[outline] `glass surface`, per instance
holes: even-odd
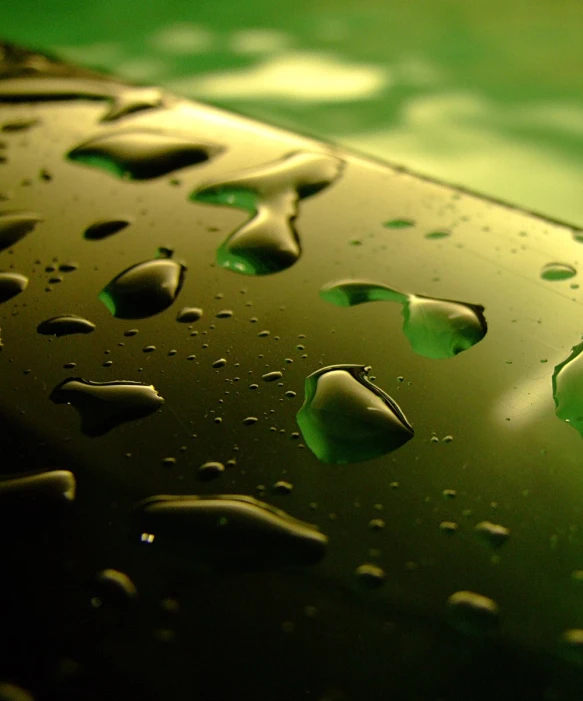
[[[347,699],[578,699],[581,687],[582,587],[580,386],[581,232],[401,171],[308,138],[162,93],[152,106],[152,94],[7,48],[0,83],[0,201],[2,436],[4,451],[0,495],[4,574],[0,594],[4,638],[11,643],[0,661],[2,680],[25,687],[42,699]],[[238,271],[222,256],[226,240],[256,222],[238,254],[265,258],[282,247],[282,229],[299,245],[283,269]],[[369,284],[359,304],[338,305],[321,293],[346,280]],[[70,157],[96,138],[109,145],[96,161]],[[220,183],[245,183],[254,197],[233,191],[210,197]],[[176,155],[194,151],[208,156],[186,166]],[[163,139],[168,149],[164,173],[158,169]],[[21,479],[29,470],[49,472],[41,478]]]

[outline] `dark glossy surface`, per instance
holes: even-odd
[[[581,339],[579,278],[544,280],[539,271],[554,261],[580,268],[581,245],[570,229],[209,107],[180,101],[122,116],[127,126],[189,137],[224,148],[216,158],[155,180],[130,183],[66,158],[72,148],[100,132],[117,133],[120,125],[101,121],[124,88],[92,77],[100,89],[82,99],[46,99],[64,92],[68,69],[48,64],[60,84],[51,92],[52,80],[21,68],[43,62],[26,56],[10,64],[12,100],[1,106],[2,122],[36,120],[30,130],[3,133],[8,161],[0,166],[1,211],[39,212],[44,222],[1,253],[3,269],[28,277],[29,287],[0,307],[3,347],[0,356],[3,473],[63,469],[75,475],[78,493],[71,509],[37,525],[2,512],[4,540],[1,615],[9,650],[0,658],[1,677],[43,699],[278,699],[282,701],[341,699],[541,700],[579,698],[582,679],[578,661],[582,562],[580,524],[583,493],[580,434],[555,415],[553,372]],[[210,497],[217,494],[255,498],[319,529],[329,544],[320,564],[249,571],[205,568],[183,548],[158,548],[135,537],[135,505],[155,495]],[[191,201],[190,194],[248,168],[262,168],[296,151],[344,161],[344,169],[334,184],[300,203],[295,224],[301,232],[302,254],[291,266],[272,275],[241,276],[216,264],[216,248],[249,219],[248,212]],[[303,442],[296,419],[308,375],[332,365],[372,366],[370,380],[405,410],[415,435],[396,450],[353,465],[323,464]],[[364,304],[341,309],[320,298],[321,286],[338,279],[366,279],[437,300],[467,300],[486,309],[489,333],[464,353],[437,360],[414,353],[403,330],[399,304]],[[175,304],[179,273],[164,287],[167,303],[135,322],[116,317],[99,299],[101,289],[144,262],[188,266]],[[94,604],[96,575],[109,568],[124,573],[140,594],[125,616],[117,616]],[[95,332],[54,338],[36,333],[40,322],[65,312],[92,320]],[[100,241],[85,240],[89,223],[120,215],[132,216],[132,226]],[[485,547],[475,527],[485,521],[511,530],[501,548]],[[29,80],[45,81],[44,98],[32,103],[14,94],[30,95]],[[192,324],[176,321],[183,306],[205,310]],[[223,465],[211,481],[200,480],[199,468],[209,462]],[[147,412],[140,396],[128,414],[126,398],[148,391]],[[67,261],[77,263],[59,282],[49,282]],[[385,221],[410,221],[408,227],[386,228]],[[151,276],[142,291],[151,306]],[[435,231],[451,234],[439,240],[425,237]],[[87,412],[94,428],[80,430]],[[180,537],[195,537],[186,523]],[[112,402],[99,401],[104,387]]]

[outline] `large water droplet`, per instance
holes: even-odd
[[[28,278],[18,273],[4,272],[0,274],[0,303],[5,302],[24,291],[28,284]]]
[[[53,389],[50,398],[54,403],[60,404],[64,403],[73,405],[81,417],[81,431],[88,436],[97,437],[124,423],[145,417],[159,409],[164,401],[153,386],[131,381],[93,382],[78,378],[71,378],[63,381]]]
[[[459,591],[450,596],[447,602],[448,618],[451,625],[462,632],[477,635],[487,633],[497,626],[499,619],[499,610],[497,605],[491,598],[469,591]]]
[[[138,505],[137,512],[138,520],[143,542],[160,542],[180,547],[198,560],[220,569],[261,569],[284,565],[314,565],[322,559],[326,551],[327,537],[310,525],[295,519],[284,512],[250,497],[234,495],[205,497],[191,496],[174,497],[170,496],[155,496]]]
[[[295,152],[282,159],[235,174],[231,177],[208,184],[192,194],[191,199],[200,202],[243,209],[249,213],[250,219],[232,233],[217,251],[217,260],[221,266],[247,275],[265,275],[285,270],[298,260],[301,254],[300,240],[295,227],[299,201],[319,192],[334,182],[340,174],[343,164],[341,160],[331,155],[302,152]]]
[[[136,319],[148,317],[163,311],[173,303],[179,293],[184,280],[185,266],[170,259],[155,259],[137,264],[127,269],[114,278],[99,295],[100,299],[115,317],[126,319]]]
[[[5,212],[0,215],[0,251],[12,246],[34,229],[38,223],[43,219],[37,214],[29,212]]]
[[[552,382],[555,405],[555,412],[558,417],[573,427],[583,436],[583,354],[583,341],[572,348],[568,357],[554,368]]]
[[[374,458],[399,448],[413,436],[413,430],[400,408],[389,395],[369,381],[366,368],[358,365],[337,365],[320,369],[309,376],[305,383],[305,401],[297,416],[297,421],[307,445],[320,460],[329,463],[353,463]]]
[[[28,505],[37,508],[58,506],[70,503],[75,499],[76,487],[75,477],[71,472],[64,470],[55,470],[53,471],[30,475],[0,481],[0,507]]]
[[[84,233],[84,238],[87,240],[101,240],[121,231],[129,225],[130,221],[126,219],[109,219],[98,221],[89,226]]]
[[[321,288],[320,293],[322,298],[338,306],[346,307],[374,301],[389,301],[402,303],[403,329],[414,351],[425,357],[436,359],[450,358],[471,347],[483,339],[487,331],[487,325],[482,306],[454,301],[404,293],[385,285],[371,282],[354,280],[346,280],[327,284]]]
[[[576,269],[570,265],[556,262],[546,264],[541,270],[540,275],[542,279],[549,281],[559,281],[569,279],[575,276],[577,273]]]
[[[70,160],[104,170],[118,177],[136,180],[144,180],[159,177],[180,169],[206,161],[218,153],[219,149],[215,146],[190,141],[186,139],[147,129],[135,129],[122,132],[109,133],[90,139],[69,152],[68,156]]]
[[[58,337],[66,335],[79,334],[87,334],[93,332],[96,327],[92,322],[82,317],[74,315],[62,315],[53,317],[40,323],[37,328],[38,333],[46,335],[53,335]]]

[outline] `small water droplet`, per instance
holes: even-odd
[[[387,221],[383,223],[383,227],[391,229],[403,229],[412,227],[415,224],[413,220],[402,218],[404,219],[395,219]]]
[[[559,649],[565,659],[573,664],[579,666],[583,666],[583,629],[568,629],[559,637]]]
[[[459,591],[450,596],[447,602],[448,620],[453,627],[464,633],[477,635],[486,633],[492,630],[499,624],[499,610],[497,605],[491,598],[469,591]]]
[[[73,161],[101,169],[121,178],[137,180],[145,180],[167,175],[175,170],[199,164],[210,159],[221,150],[214,146],[198,143],[149,129],[134,129],[121,132],[109,133],[93,138],[81,144],[68,153],[68,158]]]
[[[243,419],[243,425],[247,426],[254,425],[258,421],[257,417],[250,416]]]
[[[134,602],[138,595],[137,589],[135,585],[128,575],[115,569],[104,569],[97,574],[96,579],[96,583],[98,590],[98,595],[101,602],[106,604],[110,604],[117,607],[126,607]]]
[[[189,555],[218,569],[260,569],[288,565],[315,565],[322,559],[326,551],[327,538],[314,527],[295,519],[286,513],[250,497],[235,495],[219,495],[210,497],[187,496],[175,497],[161,496],[153,497],[137,505],[138,533],[152,534],[154,544],[164,543],[180,547]]]
[[[425,233],[425,237],[426,239],[430,239],[437,240],[447,238],[451,235],[448,231],[434,231],[426,234]]]
[[[54,403],[60,404],[64,403],[73,405],[81,417],[81,430],[86,436],[97,437],[124,423],[146,417],[160,408],[164,401],[153,386],[131,381],[116,381],[100,383],[88,381],[80,378],[71,378],[63,381],[53,389],[50,398]]]
[[[488,521],[482,521],[475,526],[476,533],[484,543],[494,548],[500,548],[508,539],[510,535],[510,530],[502,525],[492,523]]]
[[[287,398],[291,398],[289,399],[296,397],[296,392],[289,390],[290,391],[286,391],[284,396]]]
[[[371,590],[376,589],[383,585],[386,578],[386,574],[382,568],[373,564],[367,563],[361,565],[356,569],[355,573],[358,579],[359,584],[365,588]]]
[[[440,523],[440,530],[448,534],[454,534],[458,529],[458,524],[454,522],[450,521],[444,521]]]
[[[175,457],[164,457],[161,462],[164,467],[173,467],[176,465],[177,461]]]
[[[28,212],[5,212],[0,215],[0,251],[8,248],[12,246],[33,230],[37,224],[43,221],[39,214]]]
[[[210,481],[215,479],[221,476],[225,469],[224,463],[209,461],[200,466],[197,471],[197,475],[199,480],[206,481]]]
[[[93,332],[96,328],[94,324],[85,318],[74,315],[60,315],[46,320],[40,323],[37,327],[37,332],[44,335],[53,335],[58,337],[67,335],[78,334],[87,334]]]
[[[59,265],[59,271],[66,273],[71,272],[73,272],[77,270],[79,266],[78,263],[74,262],[66,262]]]
[[[457,494],[456,490],[450,489],[444,489],[442,493],[445,498],[451,499],[456,498]]]
[[[320,297],[342,308],[375,301],[390,301],[402,304],[403,330],[414,351],[425,357],[436,359],[450,358],[472,347],[485,337],[487,330],[487,325],[482,306],[454,301],[404,293],[385,285],[371,282],[354,280],[346,280],[327,284],[320,289]]]
[[[218,359],[212,363],[212,367],[216,369],[224,367],[227,363],[227,361],[225,358],[221,358],[219,359]]]
[[[115,234],[129,226],[131,220],[125,219],[107,219],[98,221],[90,225],[84,232],[84,238],[87,240],[101,240],[109,237]]]
[[[385,528],[385,522],[384,520],[379,518],[374,518],[376,519],[371,519],[369,522],[369,528],[376,531],[381,530]]]
[[[260,377],[265,382],[273,382],[277,380],[282,378],[283,374],[279,371],[274,371],[266,373]]]
[[[30,129],[38,124],[40,120],[33,118],[23,118],[19,119],[15,119],[9,122],[5,122],[0,129],[1,132],[7,133],[25,131]]]
[[[127,337],[131,337],[136,335],[139,333],[138,329],[129,329],[124,332],[124,336]]]
[[[0,274],[0,303],[5,302],[24,291],[28,285],[28,278],[18,273],[4,272]]]
[[[541,270],[540,275],[542,279],[549,281],[559,281],[569,279],[575,276],[577,273],[576,269],[570,265],[562,263],[555,262],[546,264]]]
[[[155,351],[156,351],[156,346],[152,345],[146,345],[142,350],[142,352],[147,353],[151,353]]]
[[[233,311],[231,310],[221,310],[216,314],[216,318],[223,319],[229,318],[233,316]]]
[[[184,280],[185,266],[170,259],[154,259],[137,264],[128,268],[114,278],[99,294],[99,298],[116,318],[137,319],[152,316],[168,308],[178,296]]]
[[[452,435],[447,435],[442,438],[442,442],[446,443],[450,443],[453,442],[454,439]]]
[[[275,494],[284,495],[289,495],[293,490],[293,485],[289,482],[281,480],[273,484],[272,490]]]
[[[44,507],[58,507],[74,501],[76,493],[76,483],[74,475],[70,472],[65,470],[56,470],[10,479],[0,480],[0,505],[3,509],[13,506],[29,506],[40,510]]]
[[[190,323],[198,321],[202,317],[204,312],[201,308],[195,307],[184,307],[179,311],[177,315],[176,320],[181,323]]]
[[[397,449],[413,437],[413,430],[400,408],[388,394],[370,382],[366,374],[367,370],[364,366],[352,365],[338,365],[323,368],[313,373],[306,379],[304,404],[297,414],[297,421],[307,445],[321,461],[329,463],[352,463],[374,458]]]
[[[300,240],[295,226],[300,200],[316,194],[330,185],[339,177],[344,163],[332,155],[296,152],[276,161],[235,174],[231,177],[205,185],[191,195],[191,199],[198,202],[233,207],[246,210],[251,218],[232,233],[217,251],[217,261],[222,267],[248,275],[265,275],[285,270],[297,261],[301,254]]]

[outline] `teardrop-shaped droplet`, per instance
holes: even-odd
[[[73,405],[81,417],[81,431],[88,436],[97,437],[102,435],[124,423],[146,417],[160,408],[164,401],[153,386],[131,381],[118,381],[98,383],[78,378],[71,378],[63,381],[53,389],[50,398],[54,403],[61,404],[65,403]]]
[[[137,264],[127,269],[114,278],[100,293],[99,298],[116,318],[135,319],[145,318],[156,314],[166,309],[173,303],[180,291],[184,280],[185,266],[170,259],[155,259]]]
[[[556,416],[567,423],[579,432],[583,438],[583,341],[572,348],[568,357],[554,368],[552,383]]]
[[[87,334],[95,331],[95,325],[90,321],[82,317],[74,315],[62,315],[53,317],[40,323],[37,328],[38,333],[45,335],[53,335],[58,337],[67,335],[78,334]]]
[[[184,307],[179,311],[177,315],[176,320],[181,323],[189,323],[197,321],[203,316],[203,309],[196,307]]]
[[[10,247],[16,243],[33,230],[42,219],[40,215],[30,212],[5,212],[0,215],[0,251]]]
[[[474,635],[481,635],[493,630],[499,623],[499,610],[497,605],[491,598],[469,591],[459,591],[448,598],[447,609],[449,623],[461,632]]]
[[[199,202],[243,209],[249,213],[250,219],[232,233],[217,251],[217,260],[221,266],[237,272],[249,275],[265,275],[285,270],[297,261],[301,254],[300,240],[295,225],[300,200],[315,194],[332,184],[339,176],[344,163],[333,155],[302,152],[295,152],[282,159],[262,165],[206,185],[192,194],[191,199]]]
[[[70,472],[65,470],[53,470],[53,471],[24,476],[0,481],[0,509],[16,506],[21,507],[28,505],[39,509],[49,507],[58,507],[71,502],[75,499],[76,489],[76,483],[74,475]]]
[[[390,301],[402,303],[403,329],[414,351],[425,357],[436,359],[450,358],[471,347],[483,339],[487,332],[487,326],[483,306],[405,293],[385,285],[366,281],[344,280],[324,285],[320,291],[320,297],[338,306],[352,306],[367,302],[378,301]]]
[[[143,542],[156,543],[179,546],[195,559],[219,569],[262,569],[285,565],[314,565],[323,558],[327,547],[327,537],[312,526],[297,520],[286,513],[250,497],[235,495],[205,496],[155,496],[137,506],[137,517]]]
[[[94,223],[87,228],[84,233],[84,238],[87,240],[102,240],[117,233],[127,227],[131,222],[127,219],[123,219],[111,219],[101,220]]]
[[[307,445],[321,461],[329,463],[352,463],[371,459],[395,450],[412,438],[413,430],[400,408],[390,396],[370,382],[366,374],[367,368],[357,365],[335,365],[318,370],[306,379],[304,404],[297,414],[297,421]]]
[[[577,270],[572,266],[568,264],[556,262],[546,264],[541,270],[540,275],[542,279],[549,281],[560,281],[572,278],[577,274]]]
[[[0,303],[5,302],[24,291],[28,285],[28,278],[18,273],[4,272],[0,274]]]
[[[219,151],[217,147],[192,141],[160,132],[146,129],[135,129],[122,132],[108,133],[88,140],[71,151],[67,156],[70,160],[104,170],[120,178],[143,180],[155,178],[168,174],[176,170],[201,163],[208,160]]]

